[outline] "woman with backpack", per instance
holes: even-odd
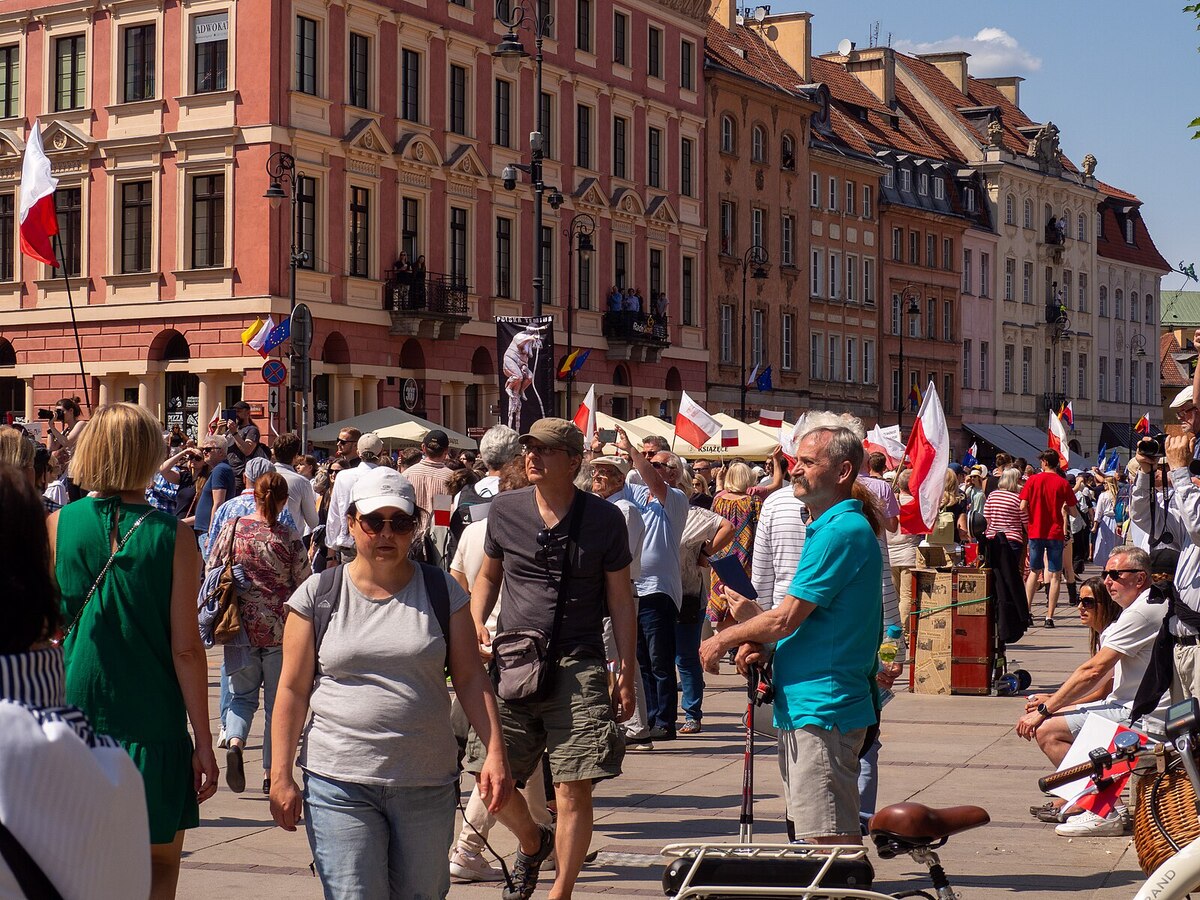
[[[308,579],[288,602],[282,671],[271,732],[274,746],[270,791],[272,816],[280,827],[293,832],[302,815],[326,900],[372,897],[445,897],[450,889],[446,859],[452,842],[457,794],[457,746],[452,729],[446,670],[469,721],[489,750],[479,779],[480,791],[493,815],[506,803],[513,785],[495,698],[481,661],[467,593],[443,571],[412,561],[409,554],[420,515],[412,486],[402,474],[379,466],[356,480],[347,512],[347,527],[358,553],[353,561]],[[303,730],[303,789],[294,781],[292,761]]]

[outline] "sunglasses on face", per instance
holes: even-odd
[[[669,470],[673,470],[674,466],[668,463],[660,462],[651,462],[651,466],[657,470],[660,470],[664,469]]]
[[[541,445],[523,445],[521,449],[523,454],[527,456],[537,456],[543,458],[556,453],[561,452],[561,448],[554,448]]]
[[[1079,603],[1081,609],[1090,610],[1096,609],[1097,601],[1092,598],[1080,598]]]
[[[408,534],[415,529],[417,522],[416,518],[400,513],[394,514],[390,517],[385,517],[381,514],[373,513],[372,514],[358,515],[357,520],[361,528],[369,535],[377,535],[381,533],[385,525],[389,527],[394,534],[399,535]]]
[[[353,443],[352,439],[346,439],[338,438],[336,442],[339,445],[344,445]]]
[[[1102,577],[1106,579],[1116,580],[1123,574],[1130,574],[1140,572],[1140,569],[1125,568],[1125,569],[1104,570],[1102,573]]]
[[[214,452],[216,448],[208,447],[210,448],[204,448],[200,451],[203,455],[207,455]]]

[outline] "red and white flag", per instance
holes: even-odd
[[[1122,790],[1129,778],[1131,766],[1126,762],[1122,762],[1107,771],[1112,780],[1109,784],[1098,788],[1091,776],[1085,776],[1051,791],[1054,795],[1103,817],[1107,816],[1119,801]],[[1103,747],[1112,752],[1115,748],[1115,738],[1119,734],[1133,729],[1096,715],[1090,715],[1085,718],[1079,734],[1068,750],[1057,770],[1061,771],[1089,761],[1090,750]],[[1142,746],[1149,740],[1140,735]]]
[[[676,436],[683,439],[697,449],[701,448],[718,434],[722,430],[719,422],[708,413],[685,392],[683,391],[675,423]]]
[[[453,502],[453,497],[448,494],[439,494],[434,496],[433,501],[433,525],[447,528],[451,522]]]
[[[904,445],[899,439],[883,429],[877,424],[867,435],[863,442],[864,448],[868,453],[875,452],[883,453],[887,460],[887,469],[894,469],[899,466],[904,452]]]
[[[909,485],[912,499],[901,506],[900,520],[902,532],[906,534],[926,534],[932,531],[936,523],[938,510],[950,459],[950,438],[942,406],[934,384],[930,380],[904,452],[912,468]]]
[[[222,408],[222,404],[219,402],[207,426],[207,435],[214,435],[221,418]]]
[[[20,187],[19,228],[20,248],[23,253],[57,269],[58,263],[53,250],[52,237],[58,234],[58,225],[53,195],[59,182],[52,176],[50,163],[44,152],[38,123],[35,119],[25,149]]]
[[[1058,453],[1061,469],[1067,469],[1069,465],[1068,452],[1068,440],[1065,428],[1059,416],[1050,410],[1049,416],[1048,439],[1048,448]]]
[[[585,446],[590,446],[591,442],[597,431],[596,422],[596,406],[594,384],[589,390],[574,415],[573,422],[583,433]]]
[[[784,412],[777,410],[761,410],[758,422],[761,425],[771,428],[781,428],[784,418]]]
[[[723,448],[730,447],[736,447],[739,443],[739,437],[738,430],[734,428],[723,428],[721,431],[721,445]]]

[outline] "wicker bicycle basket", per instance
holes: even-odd
[[[1138,781],[1133,827],[1135,847],[1143,873],[1149,875],[1171,856],[1200,836],[1200,820],[1197,815],[1196,794],[1180,762],[1176,759],[1164,772],[1151,771]]]

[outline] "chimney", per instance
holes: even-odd
[[[1019,76],[983,78],[978,80],[994,87],[1015,106],[1019,108],[1019,86],[1025,79]]]
[[[964,95],[968,93],[968,67],[967,60],[970,54],[960,51],[958,52],[949,52],[922,54],[918,54],[917,58],[937,68],[954,86],[958,91]]]
[[[772,42],[774,48],[789,66],[799,74],[800,84],[808,84],[811,80],[811,67],[812,39],[810,22],[812,13],[802,12],[791,13],[770,15],[763,22],[764,31],[768,33],[771,28],[775,28],[775,36]]]
[[[847,71],[857,77],[882,103],[890,108],[895,107],[895,55],[891,48],[873,48],[857,51],[847,58],[845,64]]]
[[[735,0],[717,0],[712,8],[712,15],[715,21],[728,30],[733,30],[736,26],[736,18],[741,7],[736,4]]]

